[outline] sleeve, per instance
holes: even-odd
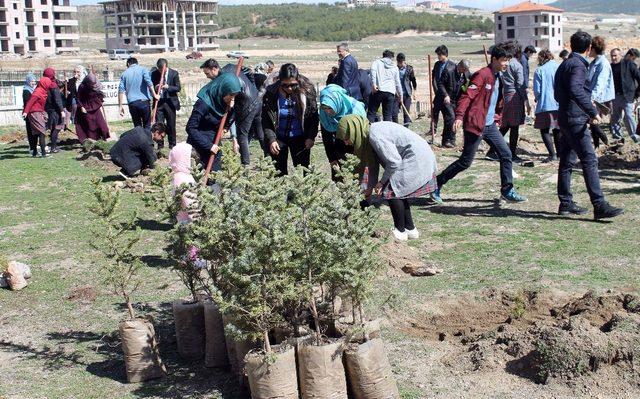
[[[471,78],[471,81],[466,91],[462,93],[458,102],[455,112],[456,116],[456,120],[463,120],[464,116],[468,109],[471,103],[479,93],[484,86],[484,80],[481,74],[476,72]]]
[[[534,73],[533,84],[533,89],[534,97],[536,101],[539,101],[540,96],[541,92],[541,74],[540,72],[537,68]]]
[[[377,66],[377,61],[374,61],[371,66],[370,71],[372,73],[370,73],[372,84],[372,86],[378,86]]]
[[[336,76],[335,81],[334,83],[342,87],[343,87],[344,83],[345,68],[344,67],[344,61],[341,61],[339,67],[338,72]]]
[[[30,97],[24,108],[23,114],[24,113],[28,114],[30,113],[37,98],[35,90],[34,92]],[[38,90],[39,88],[35,89]]]
[[[398,96],[402,96],[403,93],[402,84],[400,80],[400,77],[398,68],[395,68],[394,73],[395,76],[394,77],[396,89],[396,93]]]
[[[144,69],[143,78],[148,87],[152,87],[153,85],[149,71],[150,70]]]
[[[382,137],[377,137],[373,140],[370,140],[371,145],[375,153],[384,165],[384,172],[380,181],[382,185],[387,184],[393,174],[402,165],[402,158],[395,145],[388,135],[379,135]]]
[[[28,102],[31,96],[31,94],[29,91],[25,90],[24,89],[22,94],[23,102],[23,110],[25,109]]]
[[[636,83],[636,88],[634,96],[637,100],[640,96],[640,70],[636,65],[634,62],[631,66],[631,71],[633,79]]]
[[[578,68],[574,68],[569,84],[569,88],[570,94],[580,108],[592,118],[596,118],[597,112],[591,101],[591,97],[585,90],[585,83],[587,78],[586,73],[587,69],[583,67]]]
[[[450,84],[450,79],[451,77],[449,73],[444,73],[441,77],[441,78],[437,83],[436,89],[438,94],[439,94],[443,97],[445,97],[449,96],[449,92],[448,94],[446,87]]]
[[[526,102],[527,98],[525,81],[524,72],[524,66],[520,65],[520,67],[518,68],[514,68],[514,71],[516,80],[515,84],[518,93]]]
[[[118,88],[119,93],[127,92],[126,91],[126,82],[124,74],[120,76],[120,82]]]
[[[335,142],[335,134],[324,129],[321,129],[322,140],[326,155],[328,159],[329,163],[333,162],[338,160],[338,156],[335,147],[336,147]]]
[[[172,84],[166,90],[170,93],[177,93],[181,91],[181,83],[180,81],[179,74],[176,70]]]
[[[604,88],[603,83],[600,78],[601,73],[603,69],[602,64],[596,64],[593,69],[590,74],[589,72],[590,78],[591,98],[595,100],[596,99],[602,98],[602,92]]]
[[[60,114],[64,109],[64,105],[62,99],[62,95],[60,89],[56,87],[56,88],[52,89],[51,93],[53,97],[54,106],[56,111],[56,112]]]
[[[199,130],[201,119],[205,117],[206,107],[199,99],[194,106],[190,117],[187,123],[186,128],[187,134],[190,140],[189,141],[196,149],[202,152],[209,151],[212,147],[214,138],[212,132]]]
[[[95,93],[94,93],[88,97],[85,101],[80,102],[79,98],[78,100],[78,104],[83,107],[89,112],[93,112],[100,109],[103,105],[103,101],[101,97]]]
[[[151,168],[153,168],[157,158],[156,159],[155,149],[154,151],[153,141],[149,142],[145,142],[142,147],[141,150],[146,161],[146,164]]]
[[[349,84],[348,79],[354,75],[355,74],[357,74],[357,64],[354,59],[353,56],[348,56],[342,64],[344,68],[343,76],[343,80],[342,83],[346,85]]]
[[[307,104],[306,105],[306,113],[304,123],[304,132],[306,139],[310,139],[314,140],[318,133],[319,117],[316,97],[316,93],[315,89],[312,85],[306,97]]]
[[[270,97],[272,97],[268,94],[263,97],[263,111],[261,117],[263,130],[267,141],[267,145],[272,145],[270,144],[276,141],[277,137],[275,129],[276,129],[270,116],[273,111],[269,106],[270,104]],[[278,110],[274,111],[278,113]]]
[[[411,70],[410,77],[410,81],[412,85],[414,90],[418,89],[417,88],[417,81],[415,76],[415,72],[413,68]]]

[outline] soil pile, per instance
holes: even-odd
[[[640,168],[640,147],[634,143],[625,144],[619,143],[599,151],[600,158],[599,159],[599,163],[600,167],[618,169],[636,169]]]

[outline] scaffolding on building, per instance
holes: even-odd
[[[215,49],[219,48],[219,44],[215,40],[218,27],[217,19],[219,7],[218,0],[118,0],[102,2],[107,52],[113,49],[126,49],[140,52],[179,51],[193,50],[198,51]]]

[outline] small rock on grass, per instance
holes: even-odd
[[[425,266],[407,265],[402,267],[402,271],[413,276],[419,277],[426,276],[433,276],[442,273],[442,270],[436,267],[432,266]]]

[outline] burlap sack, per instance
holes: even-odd
[[[334,343],[318,346],[310,342],[298,346],[297,351],[299,371],[300,388],[303,399],[319,398],[330,399],[347,399],[347,393],[346,378],[342,358],[343,351],[342,346],[342,340]]]
[[[277,347],[273,347],[275,352],[271,354],[274,358],[271,362],[267,360],[263,354],[255,354],[251,353],[246,356],[245,360],[251,394],[252,399],[299,399],[296,367],[295,352],[293,348],[290,348],[281,353],[277,352]]]
[[[201,302],[191,303],[186,303],[179,300],[173,302],[173,311],[178,352],[181,357],[188,360],[197,360],[203,358],[205,351],[205,332],[204,307]]]
[[[24,271],[20,263],[11,260],[8,264],[7,269],[4,275],[9,285],[10,289],[15,291],[23,289],[27,286],[27,282],[24,276]]]
[[[217,305],[211,301],[206,301],[204,304],[204,313],[206,340],[205,347],[205,367],[226,367],[229,365],[227,356],[223,320]]]
[[[399,392],[381,339],[376,338],[345,351],[347,374],[351,390],[355,399],[381,399],[400,398]]]
[[[225,346],[227,354],[227,358],[230,368],[233,373],[239,373],[238,361],[236,351],[236,344],[234,339],[226,333],[225,329]],[[226,328],[227,325],[232,324],[232,318],[227,315],[222,315],[223,325]]]
[[[119,329],[124,356],[125,365],[128,382],[139,382],[162,377],[166,374],[166,369],[160,358],[159,354],[153,326],[150,322],[143,320],[128,320],[120,323]]]

